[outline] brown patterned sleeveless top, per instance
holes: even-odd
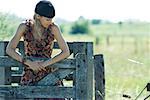
[[[26,23],[27,28],[24,33],[24,38],[25,54],[27,56],[38,57],[47,58],[51,58],[52,50],[53,50],[54,38],[54,34],[52,34],[51,30],[51,26],[49,26],[49,28],[42,33],[42,35],[41,40],[35,39],[33,35],[32,30],[31,21],[33,20],[26,20],[25,25]]]

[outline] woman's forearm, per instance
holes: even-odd
[[[44,66],[45,67],[53,64],[66,58],[70,55],[70,52],[68,51],[64,52],[62,52],[51,59],[48,60],[44,62],[42,66]]]
[[[23,56],[22,56],[13,49],[6,49],[6,53],[11,57],[16,60],[26,65],[30,65],[31,61],[27,59],[24,63],[23,60]]]
[[[22,62],[22,59],[23,57],[13,49],[9,48],[10,49],[6,49],[6,53],[11,57],[16,60],[20,62]]]

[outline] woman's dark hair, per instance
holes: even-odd
[[[46,0],[41,0],[43,1],[39,1],[36,5],[35,9],[35,13],[39,14],[41,16],[48,17],[49,18],[53,18],[55,15],[55,9],[51,2]]]

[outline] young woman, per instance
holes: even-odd
[[[16,60],[23,63],[24,65],[24,71],[23,75],[21,79],[21,85],[33,85],[35,84],[43,78],[50,73],[55,71],[57,69],[46,67],[48,66],[66,58],[70,55],[69,49],[67,44],[63,38],[60,31],[59,27],[55,24],[54,24],[52,20],[55,15],[55,11],[54,7],[51,3],[50,1],[44,1],[39,1],[36,6],[35,9],[34,19],[26,20],[26,22],[21,23],[18,28],[15,35],[14,36],[9,43],[6,50],[7,54]],[[19,42],[22,37],[23,37],[25,48],[25,55],[28,57],[48,58],[50,58],[48,60],[44,61],[41,60],[33,61],[29,59],[27,59],[15,51],[16,48]],[[51,57],[52,52],[53,48],[54,40],[56,40],[59,46],[62,51],[61,53],[52,58]],[[57,85],[61,85],[63,81],[59,81],[55,84]],[[43,99],[46,100],[65,100],[63,99]],[[39,100],[44,100],[42,99],[36,99]]]

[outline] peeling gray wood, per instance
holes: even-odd
[[[75,70],[72,69],[59,69],[54,72],[49,74],[40,81],[39,80],[38,85],[55,85],[58,80],[62,80],[64,78],[69,74]]]
[[[22,68],[22,64],[19,62],[7,56],[0,56],[0,67],[4,67],[5,65],[5,67],[16,66],[21,66]]]
[[[87,99],[85,100],[95,100],[95,87],[94,83],[95,85],[94,80],[94,71],[93,56],[93,46],[92,42],[76,42],[78,43],[74,43],[74,47],[76,48],[74,51],[75,54],[73,55],[75,56],[79,54],[80,53],[84,53],[85,55],[85,65],[83,67],[86,72],[87,73],[83,73],[86,75],[86,84],[84,85],[88,86],[87,91],[86,89],[87,93],[86,97]],[[76,70],[76,74],[77,76],[77,72]],[[77,83],[79,81],[75,82]],[[81,75],[80,73],[79,75]],[[77,80],[77,78],[75,79]]]
[[[84,42],[74,42],[73,45],[73,49],[74,47],[73,52],[73,57],[75,57],[77,53],[85,53],[86,51],[86,43]]]
[[[4,77],[5,73],[4,66],[2,67],[0,67],[0,74],[1,72],[0,81],[0,85],[4,84],[5,81],[4,80],[5,75]],[[4,56],[4,43],[2,42],[0,42],[0,56]]]
[[[75,85],[76,89],[76,96],[75,100],[89,100],[87,90],[88,86],[87,85],[87,75],[86,77],[87,69],[85,67],[86,63],[85,62],[85,56],[86,58],[85,54],[77,54],[76,57],[76,67],[77,65],[76,72],[76,81]]]
[[[17,87],[13,86],[1,86],[0,89],[0,95],[5,95],[3,94],[7,95],[7,97],[19,99],[17,98],[74,98],[75,94],[74,90],[74,86],[73,88],[71,87],[62,87],[52,86],[54,87],[50,86],[15,86]]]
[[[14,73],[11,78],[11,82],[14,83],[18,83],[19,85],[21,78],[22,74],[18,74],[14,75]]]
[[[5,67],[16,66],[22,67],[22,64],[19,62],[9,57],[5,56],[0,56],[0,67],[4,67],[5,65]],[[50,66],[48,67],[61,68],[75,68],[75,60],[73,59],[65,59],[61,61]],[[31,58],[29,59],[36,60],[36,58],[35,58]],[[41,58],[39,59],[43,59],[45,58]],[[38,58],[37,59],[38,61]]]
[[[11,84],[11,68],[9,67],[5,68],[3,65],[3,69],[1,66],[0,71],[1,74],[0,79],[0,85],[5,85],[3,84],[7,85],[6,84],[8,85]],[[2,41],[0,41],[0,56],[5,56],[6,54],[6,49],[7,43]],[[5,97],[0,97],[0,100],[9,100],[5,98],[7,97],[4,95],[3,96]]]
[[[85,66],[87,69],[87,75],[86,73],[87,79],[87,86],[88,86],[87,90],[88,96],[88,100],[95,100],[95,85],[94,74],[94,70],[93,55],[93,46],[92,42],[87,42],[86,45],[86,58],[85,62],[87,63],[87,66]]]
[[[47,85],[51,85],[51,86],[55,84],[58,80],[62,80],[63,79],[69,74],[75,71],[76,70],[70,69],[60,69],[55,72],[51,73],[45,77],[40,81],[39,80],[38,85],[45,85],[43,86]],[[12,74],[12,78],[11,79],[12,83],[19,83],[21,78],[22,74]]]
[[[0,67],[0,74],[1,72],[0,79],[0,85],[4,85],[5,83],[5,70],[4,66],[2,67]],[[4,56],[5,52],[4,49],[5,51],[4,47],[4,43],[2,42],[0,42],[0,56]],[[0,97],[0,100],[4,100],[4,98],[2,97]],[[3,94],[2,96],[4,96]]]
[[[100,55],[95,55],[94,58],[95,74],[95,95],[96,99],[94,100],[105,100],[105,79],[104,66],[104,62],[103,55],[99,54]]]

